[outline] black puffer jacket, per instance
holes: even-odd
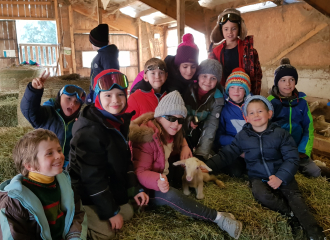
[[[299,165],[299,154],[295,142],[289,133],[275,123],[270,123],[267,129],[263,132],[258,134],[252,128],[251,123],[246,123],[241,131],[236,136],[230,145],[228,145],[221,149],[218,154],[209,159],[206,163],[213,171],[218,171],[225,166],[227,166],[231,161],[236,159],[240,154],[245,153],[245,161],[249,177],[254,178],[268,179],[269,175],[274,175],[283,181],[284,186],[291,181],[296,173]]]
[[[131,154],[127,139],[130,121],[132,114],[123,114],[124,123],[121,127],[121,131],[116,130],[107,120],[92,104],[84,109],[72,129],[73,137],[71,141],[70,160],[69,168],[73,187],[81,197],[83,205],[95,205],[97,208],[97,213],[101,220],[105,220],[114,216],[119,211],[119,206],[128,202],[128,190],[135,196],[141,188],[133,172],[133,166],[131,160]]]

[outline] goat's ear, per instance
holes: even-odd
[[[176,166],[181,165],[185,165],[186,160],[182,160],[180,161],[174,162],[173,165]]]
[[[202,164],[201,163],[200,168],[208,170],[210,172],[213,170],[207,166],[208,165]]]

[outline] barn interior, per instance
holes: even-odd
[[[88,92],[90,81],[90,63],[95,53],[89,40],[89,32],[100,23],[107,23],[110,31],[109,41],[120,49],[120,71],[125,74],[131,84],[143,67],[145,62],[152,57],[164,58],[168,55],[174,55],[184,33],[191,32],[200,49],[200,60],[206,59],[210,41],[210,33],[216,24],[218,15],[226,8],[236,8],[242,11],[242,15],[248,30],[248,35],[253,35],[254,47],[258,52],[263,74],[261,95],[267,96],[274,80],[274,72],[283,57],[289,58],[292,65],[297,68],[299,75],[298,89],[306,94],[313,115],[315,132],[313,155],[313,160],[320,160],[330,167],[330,107],[326,105],[330,100],[330,5],[328,0],[276,0],[272,1],[256,0],[118,0],[1,0],[0,6],[0,182],[16,174],[11,158],[11,151],[18,138],[32,129],[20,111],[20,103],[27,83],[47,69],[52,75],[46,86],[42,102],[54,97],[63,84],[70,83],[80,85]],[[243,222],[244,228],[240,239],[292,239],[292,234],[285,218],[264,208],[254,200],[246,180],[219,176],[226,184],[225,190],[218,190],[214,184],[207,183],[203,203],[223,211],[231,211]],[[147,212],[141,211],[117,234],[116,239],[230,239],[227,235],[211,224],[187,218],[167,208],[159,208]],[[297,179],[306,200],[329,239],[330,237],[330,187],[326,179],[310,179],[298,174]],[[20,20],[56,21],[56,43],[18,43],[19,30],[15,23]],[[39,63],[39,65],[20,64],[31,61]]]

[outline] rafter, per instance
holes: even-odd
[[[149,8],[149,9],[139,12],[136,14],[135,18],[138,18],[144,16],[149,15],[153,13],[157,12],[157,10],[152,8]]]
[[[323,14],[329,17],[330,17],[330,5],[328,0],[303,0],[307,3],[316,9]]]
[[[176,20],[170,17],[164,17],[166,18],[161,18],[156,20],[154,23],[154,25],[160,25],[167,24],[171,22],[176,21]]]

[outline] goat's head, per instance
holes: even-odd
[[[179,161],[173,163],[173,165],[177,166],[179,165],[183,165],[185,166],[186,176],[186,180],[188,181],[192,181],[194,176],[200,168],[201,169],[205,169],[209,171],[212,171],[205,163],[194,157]]]

